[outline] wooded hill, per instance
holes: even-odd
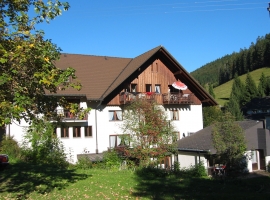
[[[239,76],[267,66],[270,66],[270,34],[264,35],[266,36],[258,37],[255,44],[252,42],[249,48],[247,50],[246,48],[242,49],[238,52],[234,52],[229,55],[225,55],[225,56],[207,64],[196,70],[190,73],[203,87],[207,84],[211,84],[214,87],[218,86],[231,80],[235,77],[236,73]]]
[[[214,88],[215,100],[220,104],[218,105],[224,106],[225,103],[229,101],[230,95],[231,93],[234,80],[231,80],[227,82]],[[268,78],[270,77],[270,68],[261,68],[250,72],[250,74],[255,82],[256,86],[260,85],[259,84],[260,78],[263,72],[267,79]],[[239,77],[240,79],[244,84],[246,79],[247,74],[245,74],[240,76]]]

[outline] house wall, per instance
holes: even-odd
[[[207,168],[208,162],[206,158],[205,159],[204,154],[200,154],[197,152],[186,152],[181,151],[178,155],[178,161],[180,164],[180,168],[188,168],[197,164],[201,161],[207,170]]]
[[[64,145],[68,160],[75,163],[77,160],[77,154],[90,153],[101,153],[109,149],[109,135],[115,135],[122,134],[120,127],[123,121],[109,121],[109,111],[117,110],[121,110],[122,108],[118,106],[107,106],[104,108],[99,110],[93,109],[89,112],[87,121],[82,120],[68,121],[64,124],[69,127],[69,137],[61,138],[61,127],[59,126],[56,131],[57,136],[60,138]],[[168,107],[161,106],[164,110],[166,114],[168,119],[170,119],[170,109],[174,108],[178,110],[179,114],[179,120],[171,121],[176,130],[179,134],[180,138],[183,138],[183,133],[194,132],[198,131],[203,128],[202,105],[192,105],[186,106],[182,105],[176,105]],[[21,123],[15,122],[10,125],[10,135],[20,143],[22,142],[25,131],[29,124],[23,121]],[[73,137],[73,126],[81,126],[81,137]],[[92,137],[85,137],[84,132],[84,127],[91,126],[92,128]],[[86,102],[81,102],[80,106],[85,108],[87,107]]]
[[[148,67],[135,79],[126,85],[123,91],[131,91],[131,87],[130,89],[131,84],[136,84],[136,92],[148,92],[150,91],[146,91],[146,85],[151,85],[151,92],[156,92],[155,89],[155,85],[160,85],[160,94],[156,94],[156,100],[158,104],[163,104],[162,97],[161,93],[162,94],[164,94],[168,93],[168,86],[173,84],[173,82],[177,81],[177,80],[174,75],[167,67],[163,62],[158,59],[157,59]],[[109,105],[119,105],[119,95],[117,95],[107,104]],[[201,103],[199,99],[195,96],[194,97],[193,104],[200,105]],[[184,95],[185,93],[189,94],[192,92],[188,89],[183,91],[182,91]]]

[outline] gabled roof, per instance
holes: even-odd
[[[177,146],[178,150],[183,151],[189,151],[208,152],[215,155],[216,151],[217,150],[213,147],[212,138],[212,126],[209,126],[195,133],[190,136],[184,138],[177,141]],[[254,148],[256,147],[252,144],[257,141],[253,141],[251,140],[256,140],[257,136],[257,133],[247,131],[251,128],[254,127],[263,129],[263,122],[261,121],[251,120],[247,120],[245,121],[239,121],[237,122],[245,132],[245,134],[247,142],[247,146],[249,149]]]
[[[158,46],[134,58],[123,58],[104,56],[83,55],[73,54],[62,54],[59,60],[55,62],[56,66],[62,69],[69,67],[76,69],[76,75],[80,81],[83,87],[80,91],[75,90],[71,88],[63,91],[58,91],[58,95],[79,95],[77,96],[85,95],[88,100],[97,100],[105,102],[109,102],[117,94],[123,89],[124,82],[130,82],[135,78],[156,59],[161,59],[170,70],[174,73],[176,78],[183,80],[192,92],[206,105],[217,105],[216,101],[194,80],[191,76],[170,54],[164,47]]]

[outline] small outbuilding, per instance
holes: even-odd
[[[256,170],[266,170],[267,163],[270,162],[270,134],[269,130],[265,126],[265,121],[246,120],[236,122],[241,126],[245,133],[245,137],[247,144],[247,148],[246,155],[248,155],[249,159],[247,159],[247,167],[249,172]],[[187,167],[198,164],[200,160],[205,165],[206,169],[212,168],[215,164],[210,155],[216,154],[216,150],[213,145],[212,140],[212,126],[209,126],[195,133],[190,136],[184,138],[177,141],[177,146],[179,154],[178,159],[180,163],[180,167]]]

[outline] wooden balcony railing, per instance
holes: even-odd
[[[189,94],[173,93],[169,93],[159,94],[152,92],[140,92],[132,93],[128,92],[124,92],[120,94],[119,97],[120,104],[127,104],[137,99],[143,99],[155,101],[158,103],[163,104],[194,104],[195,98],[194,94],[193,93]]]
[[[86,114],[82,117],[84,118],[80,117],[80,113],[74,114],[70,112],[68,111],[70,110],[58,109],[56,111],[59,116],[64,120],[66,121],[67,120],[88,120],[88,114]]]
[[[194,94],[193,93],[189,94],[173,93],[165,93],[167,94],[162,94],[163,104],[194,104],[195,98]]]
[[[131,102],[137,99],[156,100],[155,99],[155,95],[157,95],[153,92],[134,92],[132,93],[128,92],[124,92],[120,94],[119,98],[120,104],[126,104]]]

